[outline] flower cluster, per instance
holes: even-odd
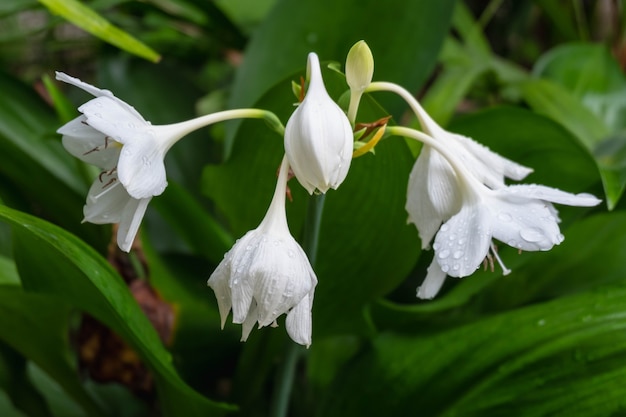
[[[57,73],[58,79],[82,89],[96,97],[79,107],[81,115],[58,130],[63,136],[63,145],[71,154],[102,169],[89,190],[83,211],[85,221],[96,223],[119,223],[117,242],[122,251],[130,251],[150,199],[164,192],[167,185],[164,158],[170,147],[191,131],[216,122],[237,118],[263,118],[284,137],[284,153],[273,198],[262,222],[238,240],[210,276],[208,283],[215,293],[223,327],[232,309],[233,323],[242,324],[242,341],[246,340],[254,326],[276,326],[280,316],[286,313],[286,331],[295,342],[309,347],[312,339],[312,307],[317,278],[306,253],[289,232],[285,207],[285,198],[290,171],[309,194],[326,192],[339,187],[348,175],[352,159],[371,151],[383,136],[400,136],[420,141],[424,144],[409,177],[406,206],[409,222],[415,224],[424,249],[433,248],[434,254],[425,279],[417,292],[418,298],[434,298],[447,276],[464,277],[472,274],[486,260],[499,262],[505,275],[510,272],[499,257],[494,240],[524,251],[546,251],[563,241],[557,211],[553,204],[588,207],[599,204],[600,200],[589,194],[572,194],[547,186],[532,184],[508,185],[505,180],[522,181],[532,170],[497,154],[470,138],[446,131],[433,120],[409,92],[394,83],[372,81],[375,63],[366,42],[360,41],[349,51],[346,63],[346,78],[350,100],[347,113],[331,98],[325,87],[319,59],[314,52],[308,55],[306,93],[284,127],[273,113],[257,109],[229,110],[170,125],[153,126],[132,107],[106,90],[102,90],[62,73]],[[361,125],[355,123],[362,94],[381,91],[397,94],[405,100],[421,124],[421,131],[400,126],[387,126],[387,118]]]

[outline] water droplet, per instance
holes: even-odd
[[[517,247],[518,243],[516,240],[512,239],[508,241],[507,244],[512,247]]]
[[[247,245],[245,249],[246,251],[250,251],[252,249],[252,245]]]
[[[441,259],[445,259],[446,258],[450,255],[450,251],[447,249],[445,249],[440,252],[439,252],[437,256]]]
[[[101,108],[103,106],[101,102],[100,101],[96,101],[95,103],[97,107]]]
[[[445,232],[449,230],[449,226],[447,224],[443,224],[440,228],[440,231]]]
[[[94,116],[98,118],[102,118],[102,117],[101,113],[96,112],[95,114],[94,112]]]
[[[522,229],[519,233],[521,237],[525,240],[529,242],[537,242],[542,240],[544,236],[541,230],[536,228],[530,228],[528,229]]]
[[[296,255],[295,254],[293,250],[289,250],[288,252],[288,256],[291,258],[292,258]]]
[[[466,239],[465,238],[461,238],[460,240],[459,238],[458,244],[460,245],[464,245],[466,241]]]
[[[453,253],[453,258],[456,259],[460,259],[463,255],[463,251],[459,250],[458,250]]]
[[[449,237],[449,240],[456,240],[457,236],[455,234],[451,234]]]
[[[274,242],[274,246],[279,246],[281,243],[281,241],[279,240],[275,240]]]
[[[443,265],[442,267],[441,265],[441,270],[444,272],[448,272],[449,268],[449,266],[447,265]]]
[[[458,271],[460,268],[459,264],[454,264],[453,266],[453,270]]]
[[[440,248],[440,244],[438,243],[434,243],[432,247],[433,247],[433,251],[434,249],[435,251],[439,249]]]
[[[151,163],[150,159],[146,156],[144,156],[146,155],[142,156],[142,161],[144,166],[148,167],[152,164]]]
[[[563,242],[565,238],[563,234],[559,233],[557,236],[557,240],[559,244]]]
[[[498,219],[504,222],[509,222],[513,219],[512,218],[511,214],[502,212],[498,214]]]

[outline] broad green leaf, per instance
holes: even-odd
[[[319,280],[314,303],[314,337],[339,331],[364,332],[366,327],[361,311],[367,303],[391,290],[404,279],[420,252],[416,230],[406,224],[407,215],[404,210],[408,176],[414,161],[404,141],[397,138],[384,141],[377,146],[375,155],[369,154],[353,160],[347,179],[338,189],[327,193],[322,222],[317,263],[314,267]],[[240,237],[247,231],[257,227],[266,212],[275,187],[276,171],[283,154],[283,139],[268,129],[259,121],[245,121],[239,130],[231,158],[224,165],[207,167],[204,174],[204,190],[214,201],[229,223],[234,237]],[[293,97],[288,79],[272,90],[258,103],[258,107],[272,109],[284,121],[293,110]],[[286,204],[292,234],[299,239],[308,195],[295,179],[289,183],[294,202]],[[332,95],[339,96],[345,90],[345,79],[340,74],[324,69],[325,84]],[[376,120],[385,114],[371,100],[366,99],[359,113],[362,120]]]
[[[317,415],[326,417],[367,414],[371,415],[402,416],[414,414],[433,416],[507,416],[511,415],[538,416],[554,415],[583,416],[617,415],[626,405],[626,368],[623,358],[626,353],[626,315],[623,306],[626,301],[626,288],[622,285],[566,297],[492,316],[480,321],[443,331],[419,334],[419,327],[410,335],[382,334],[353,361],[344,367],[334,385],[329,389],[325,404]]]
[[[14,226],[14,246],[16,263],[24,286],[28,290],[57,296],[65,302],[88,313],[111,328],[133,347],[154,374],[162,410],[165,416],[195,416],[214,415],[228,408],[201,396],[182,381],[172,365],[171,357],[161,342],[156,332],[128,290],[122,279],[100,255],[74,236],[55,226],[36,218],[0,205],[0,217]]]
[[[625,87],[626,80],[619,66],[606,46],[600,44],[582,43],[571,43],[555,47],[543,55],[533,66],[533,75],[554,81],[566,88],[569,92],[578,97],[583,97],[590,93],[604,93]]]
[[[521,89],[525,99],[534,110],[551,118],[569,130],[591,154],[595,153],[597,147],[602,147],[603,140],[610,136],[610,130],[602,120],[587,108],[577,99],[560,86],[547,80],[537,79],[524,82]],[[626,187],[626,182],[620,168],[620,174],[615,175],[615,166],[604,167],[601,157],[598,163],[604,187],[608,209],[614,208]]]
[[[23,412],[29,415],[37,415],[46,416],[50,414],[47,403],[42,396],[33,385],[26,374],[27,364],[27,359],[2,341],[0,343],[0,393],[6,395],[7,405],[0,399],[0,415],[12,415],[15,413],[21,414]]]
[[[412,91],[423,83],[433,67],[444,37],[448,30],[454,2],[449,0],[435,2],[394,0],[385,2],[351,0],[339,2],[331,0],[304,1],[298,0],[280,0],[261,24],[248,44],[244,61],[237,72],[230,103],[231,108],[249,106],[258,101],[267,90],[295,71],[305,66],[308,52],[316,52],[322,61],[331,60],[344,63],[348,51],[355,42],[362,39],[366,41],[372,50],[375,62],[375,80],[395,81]],[[400,100],[385,99],[384,103],[391,113],[395,114],[406,107]],[[230,154],[232,143],[226,142],[226,155]],[[399,16],[411,16],[411,19],[404,19]]]
[[[57,298],[39,294],[25,294],[19,286],[1,285],[0,290],[0,339],[27,358],[37,364],[61,386],[69,396],[82,406],[85,413],[90,416],[103,416],[102,412],[91,397],[85,392],[79,380],[77,371],[74,366],[69,355],[68,330],[68,317],[71,309]]]
[[[107,20],[90,8],[77,0],[39,0],[42,4],[48,8],[51,13],[58,15],[84,30],[101,39],[113,45],[130,53],[146,59],[153,62],[158,62],[161,58],[159,54],[146,45],[129,34],[113,25]]]

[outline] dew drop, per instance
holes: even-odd
[[[447,224],[443,224],[440,228],[440,231],[445,232],[449,230],[449,226]]]
[[[449,237],[450,242],[451,241],[456,240],[457,236],[455,234],[451,234]]]
[[[563,242],[565,238],[563,234],[559,233],[557,236],[557,240],[559,244]]]
[[[432,247],[433,247],[433,251],[434,249],[435,251],[439,249],[440,248],[440,244],[438,243],[434,243]]]
[[[93,114],[95,115],[93,116],[100,118],[102,118],[102,114],[97,112]]]
[[[516,240],[512,239],[508,241],[507,244],[508,245],[512,247],[517,247],[518,243]]]
[[[456,271],[458,271],[460,268],[459,264],[454,264],[453,266],[453,270]]]
[[[463,251],[459,250],[458,250],[453,253],[453,258],[456,259],[460,259],[463,255]]]
[[[520,231],[520,236],[525,240],[529,242],[537,242],[543,239],[543,234],[541,230],[536,228],[530,228],[528,229],[524,229]]]
[[[498,219],[504,222],[509,222],[513,219],[512,218],[511,214],[503,212],[502,212],[498,214]]]
[[[466,241],[466,239],[465,238],[461,238],[460,240],[459,238],[458,244],[460,245],[464,245]]]
[[[449,268],[449,266],[447,265],[443,265],[442,267],[441,265],[441,270],[444,272],[448,272]]]
[[[447,249],[445,249],[440,252],[439,252],[437,256],[441,259],[445,259],[446,258],[450,255],[450,251]]]
[[[293,250],[289,250],[288,252],[288,256],[291,258],[292,258],[296,255],[295,254]]]

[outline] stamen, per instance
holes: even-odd
[[[116,181],[118,180],[116,179],[118,178],[114,177],[110,179],[107,183],[103,185],[103,188],[106,188],[107,187]]]
[[[511,270],[506,267],[501,259],[498,254],[495,245],[491,241],[490,246],[491,250],[493,254],[503,271],[503,275],[505,276],[512,272],[512,270]]]

